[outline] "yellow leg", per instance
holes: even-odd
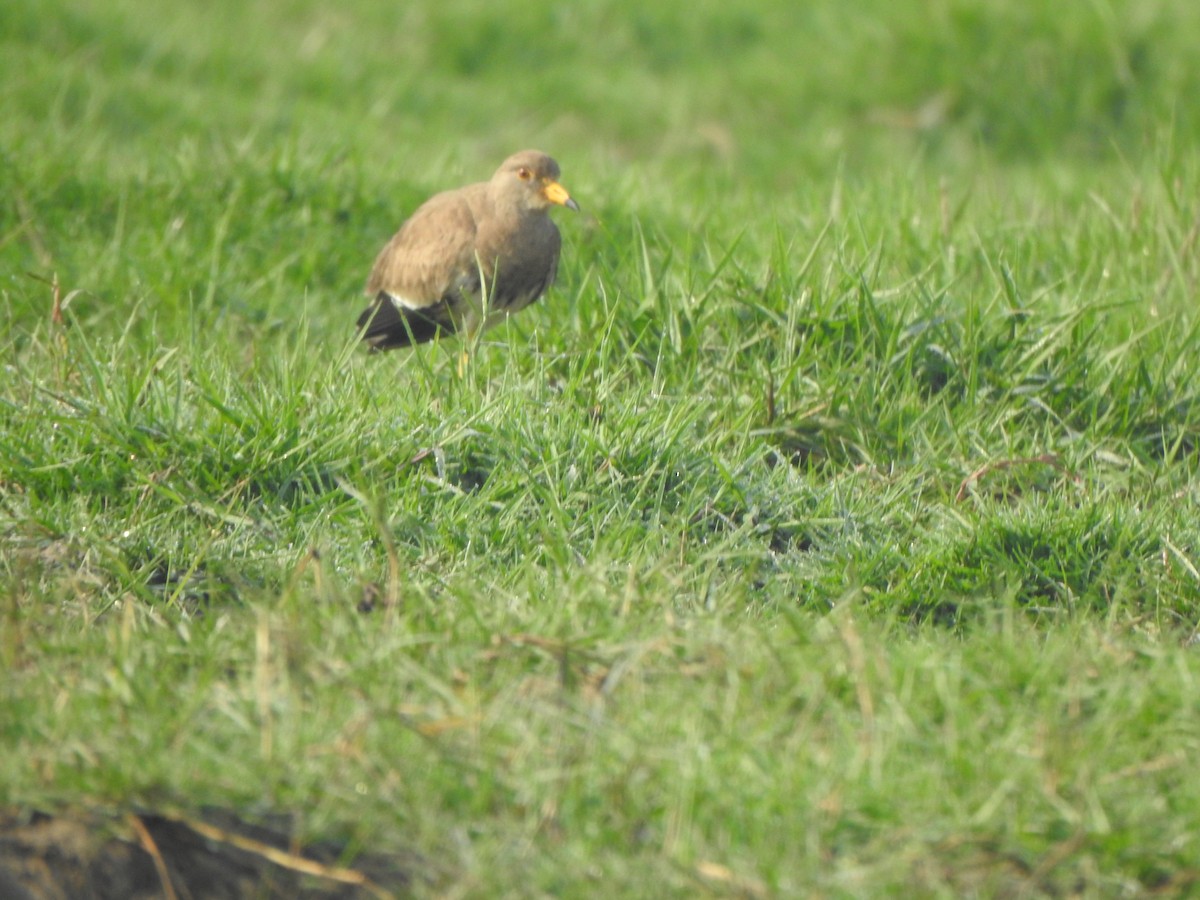
[[[460,379],[464,378],[472,356],[476,350],[479,338],[483,330],[479,323],[468,320],[461,332],[461,349],[458,359],[457,371]]]

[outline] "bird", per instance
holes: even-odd
[[[406,347],[461,332],[470,338],[537,300],[556,279],[562,236],[547,212],[556,204],[578,212],[580,207],[561,184],[559,163],[541,151],[525,150],[508,157],[489,180],[438,193],[421,204],[379,252],[364,288],[371,301],[356,322],[362,339],[375,351]],[[469,352],[465,345],[458,366],[461,375]]]

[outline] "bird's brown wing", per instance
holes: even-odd
[[[480,277],[475,255],[477,221],[473,206],[486,185],[475,185],[435,195],[415,212],[378,255],[365,289],[373,301],[357,321],[365,339],[376,349],[388,349],[426,341],[441,333],[452,333],[458,329],[464,300],[479,291]]]

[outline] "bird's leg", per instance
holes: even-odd
[[[478,339],[483,329],[479,323],[468,321],[462,333],[461,347],[457,363],[457,374],[460,379],[465,378],[471,359],[477,348]]]
[[[491,286],[488,275],[480,260],[477,256],[476,261],[480,284],[479,295],[465,317],[462,346],[458,361],[458,375],[460,379],[464,378],[472,353],[476,350],[479,337],[485,329],[491,303]]]

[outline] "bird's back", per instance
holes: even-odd
[[[377,257],[366,285],[366,293],[373,297],[383,291],[417,308],[438,303],[463,275],[473,269],[476,250],[477,224],[486,195],[486,182],[435,195],[421,205],[388,242]]]

